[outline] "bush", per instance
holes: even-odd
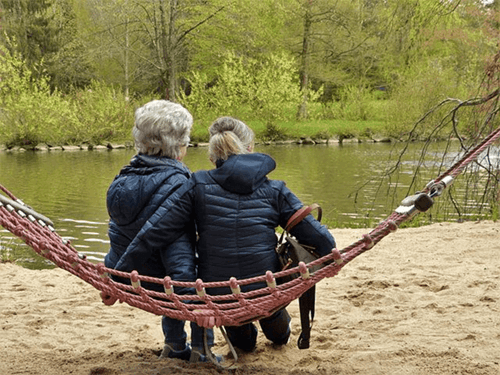
[[[477,87],[477,82],[462,79],[452,68],[445,68],[439,61],[434,61],[428,65],[415,68],[399,78],[398,84],[391,94],[388,103],[388,112],[386,134],[391,136],[398,137],[406,136],[413,127],[416,121],[438,104],[449,97],[464,98],[471,96],[471,88]],[[431,132],[449,108],[444,108],[440,111],[436,111],[432,116],[428,117],[426,122],[421,124],[417,133],[412,135],[417,138],[423,138]]]
[[[0,57],[0,129],[1,139],[8,147],[19,146],[31,148],[42,142],[50,144],[75,144],[86,142],[97,144],[114,139],[122,140],[130,137],[134,114],[132,103],[128,102],[121,91],[96,81],[92,82],[91,86],[84,90],[75,91],[70,95],[65,95],[57,91],[51,91],[48,78],[43,75],[35,80],[22,59],[6,51]]]
[[[294,59],[283,54],[276,54],[257,60],[257,59],[237,57],[233,54],[228,53],[216,79],[211,79],[206,75],[195,72],[188,77],[191,84],[191,91],[189,95],[182,95],[181,100],[182,104],[191,111],[196,119],[212,122],[218,116],[228,115],[240,118],[245,122],[262,118],[270,127],[269,131],[274,132],[277,121],[294,118],[302,97],[297,79],[298,75]]]
[[[89,142],[95,144],[100,144],[104,141],[108,141],[112,139],[117,139],[121,140],[130,137],[131,132],[134,121],[134,111],[133,104],[127,100],[122,91],[97,81],[93,81],[90,87],[84,90],[74,92],[73,101],[78,118],[77,128],[73,129],[74,139],[75,142]]]
[[[68,135],[66,125],[78,122],[71,104],[57,91],[51,92],[47,77],[42,77],[35,81],[30,71],[22,60],[6,51],[0,58],[0,73],[2,77],[0,81],[0,133],[7,146],[21,145],[22,146],[33,147],[42,142],[56,142]]]

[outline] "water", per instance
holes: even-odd
[[[356,144],[303,146],[294,145],[272,146],[258,146],[255,151],[269,153],[277,162],[277,169],[270,174],[270,178],[285,180],[289,188],[306,204],[318,203],[322,206],[324,220],[330,227],[349,226],[370,226],[389,215],[405,196],[424,186],[427,181],[423,180],[420,185],[411,185],[423,145],[413,143],[399,166],[399,174],[390,178],[381,179],[388,165],[394,164],[402,146],[384,143]],[[34,209],[52,220],[58,233],[63,237],[70,240],[73,246],[93,260],[101,261],[109,246],[107,234],[108,216],[105,203],[107,188],[122,166],[126,165],[134,154],[134,150],[101,151],[5,152],[0,152],[0,183]],[[442,162],[444,144],[436,143],[433,149],[427,149],[424,179],[436,177]],[[207,148],[190,148],[184,161],[192,171],[213,168],[207,157]],[[32,251],[21,248],[15,258],[25,266],[36,268],[46,267],[46,263]],[[0,249],[10,246],[11,241],[18,243],[9,232],[0,228]],[[458,154],[449,154],[448,165]],[[469,204],[473,206],[478,203],[473,199]]]

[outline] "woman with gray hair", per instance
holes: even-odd
[[[123,167],[110,186],[107,193],[107,207],[110,218],[108,234],[110,239],[110,249],[105,258],[105,266],[127,272],[137,270],[140,274],[160,278],[169,276],[176,281],[196,281],[195,253],[195,230],[193,222],[186,222],[184,227],[179,231],[179,238],[168,246],[159,245],[151,247],[151,253],[129,258],[127,249],[128,245],[152,215],[191,175],[189,169],[181,162],[186,153],[193,121],[191,114],[182,105],[164,100],[154,100],[135,110],[135,122],[132,132],[137,152],[128,165]],[[162,327],[165,338],[165,344],[161,357],[176,358],[197,361],[200,358],[191,358],[191,348],[186,343],[185,322],[162,316]],[[203,342],[203,330],[192,322],[192,346],[200,346]],[[143,287],[162,292],[162,286],[154,283],[142,283]],[[213,331],[208,331],[209,345],[213,345]],[[191,291],[175,290],[179,293]],[[128,282],[120,278],[119,282]]]
[[[132,132],[137,152],[144,155],[163,156],[171,159],[182,160],[186,153],[187,146],[189,145],[190,137],[189,137],[193,122],[191,114],[183,107],[179,104],[163,100],[154,100],[137,109],[135,113],[135,123]]]
[[[245,123],[230,117],[216,119],[209,129],[210,136],[209,157],[217,168],[207,171],[197,171],[176,193],[174,197],[160,206],[151,219],[147,227],[143,228],[129,246],[127,252],[140,254],[158,242],[169,244],[178,238],[177,232],[190,220],[194,219],[199,236],[197,247],[199,257],[198,276],[205,282],[228,281],[231,277],[246,279],[263,275],[266,271],[277,272],[282,270],[275,250],[277,244],[276,227],[284,227],[292,215],[304,205],[288,188],[283,181],[271,180],[266,177],[277,165],[269,155],[253,152],[255,134]],[[324,256],[335,247],[335,241],[328,229],[320,224],[312,215],[309,215],[291,230],[291,234],[304,244],[313,246],[319,255]],[[287,344],[290,334],[290,317],[284,308],[259,321],[262,330],[267,339],[278,345]],[[244,351],[251,351],[256,347],[257,329],[253,322],[238,327],[225,327],[230,341],[236,347]],[[209,288],[207,294],[231,294],[230,288]],[[263,288],[264,284],[241,285],[242,292]]]

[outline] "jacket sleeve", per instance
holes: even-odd
[[[115,267],[116,270],[128,272],[134,270],[134,265],[143,262],[150,257],[154,248],[165,248],[173,243],[186,232],[193,221],[193,207],[192,203],[193,197],[192,191],[193,181],[190,179],[164,202],[161,205],[145,224],[127,248]]]
[[[325,225],[323,225],[310,214],[294,227],[290,233],[301,243],[305,245],[313,246],[319,255],[324,256],[328,254],[337,246],[334,238]],[[302,202],[284,185],[282,186],[280,197],[280,226],[285,227],[287,222],[294,213],[303,206]]]
[[[196,259],[195,252],[196,238],[193,224],[190,229],[182,235],[169,246],[164,247],[160,254],[162,263],[165,270],[165,274],[175,281],[188,282],[194,282],[196,279]],[[195,288],[180,288],[176,287],[174,291],[178,294],[195,294]]]

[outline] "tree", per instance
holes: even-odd
[[[51,0],[29,1],[31,0],[0,0],[0,9],[2,9],[2,20],[3,28],[9,39],[3,38],[2,43],[8,47],[11,52],[17,51],[23,60],[31,67],[38,63],[45,57],[57,51],[58,46],[55,42],[55,38],[60,31],[55,26],[53,22],[53,17],[49,12],[52,2]]]
[[[300,88],[303,94],[303,98],[298,110],[297,117],[299,119],[304,119],[308,117],[307,112],[307,108],[309,84],[309,65],[310,55],[309,48],[311,41],[312,11],[313,0],[307,0],[305,5],[304,20],[304,24],[303,39],[301,55],[301,69],[300,73],[301,77],[300,82]]]
[[[295,15],[295,21],[291,23],[296,27],[299,21],[302,25],[298,32],[291,32],[295,39],[290,39],[290,48],[299,56],[301,89],[303,93],[303,100],[298,109],[297,118],[301,119],[309,117],[307,108],[311,93],[311,85],[317,90],[322,84],[326,87],[324,100],[331,100],[335,95],[334,90],[342,86],[348,86],[355,82],[362,86],[373,86],[377,83],[376,72],[376,59],[372,52],[379,39],[379,31],[382,26],[379,22],[379,5],[377,1],[358,0],[354,1],[296,0],[288,10]],[[367,77],[371,78],[366,82]]]
[[[175,101],[179,87],[180,76],[188,67],[188,40],[191,34],[196,33],[210,20],[218,15],[225,7],[226,1],[209,2],[197,0],[87,0],[86,6],[94,24],[88,31],[95,42],[95,51],[101,61],[100,69],[111,71],[113,76],[120,72],[119,82],[126,89],[133,84],[141,91],[154,91],[163,97]]]
[[[76,9],[70,1],[66,0],[55,0],[49,11],[56,29],[61,31],[55,37],[55,43],[60,47],[46,59],[47,73],[51,80],[52,87],[56,87],[65,92],[68,92],[75,88],[83,88],[89,86],[95,77],[95,71],[92,65],[91,56],[87,51],[84,44],[78,34],[78,30]]]
[[[12,53],[17,52],[26,63],[28,68],[32,70],[34,80],[46,74],[50,77],[50,82],[52,89],[57,88],[67,89],[70,85],[82,85],[90,81],[89,67],[81,57],[82,50],[79,45],[74,43],[76,33],[71,5],[67,0],[0,0],[0,6],[2,10],[2,23],[5,34],[0,36],[2,43]]]

